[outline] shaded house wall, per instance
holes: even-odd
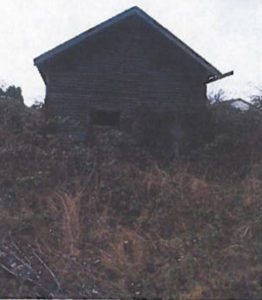
[[[147,104],[157,110],[172,110],[180,113],[196,113],[205,110],[206,94],[206,87],[204,83],[211,74],[200,64],[178,47],[174,47],[173,43],[157,30],[135,14],[125,18],[90,37],[72,48],[38,65],[46,84],[46,108],[49,116],[69,117],[80,122],[79,128],[73,132],[71,128],[65,125],[58,132],[66,134],[70,131],[77,139],[84,139],[86,135],[88,126],[92,120],[96,122],[105,111],[112,112],[112,118],[117,118],[120,114],[120,127],[124,122],[127,116],[138,104]],[[109,113],[105,118],[111,118]]]

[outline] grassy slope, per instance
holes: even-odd
[[[0,296],[14,298],[43,296],[48,297],[77,297],[100,298],[117,297],[126,298],[135,297],[185,299],[262,299],[262,242],[261,238],[262,222],[261,212],[262,180],[262,166],[254,135],[247,144],[243,139],[234,143],[235,149],[221,133],[216,142],[193,156],[194,161],[174,160],[164,163],[153,157],[123,133],[113,131],[97,133],[93,148],[78,145],[62,146],[54,137],[46,135],[44,129],[46,125],[39,111],[25,108],[20,104],[2,99],[0,105],[0,227],[1,235],[0,256]],[[30,283],[23,272],[15,271],[13,275],[3,268],[14,269],[8,259],[28,267],[35,277]],[[3,247],[7,247],[11,257],[3,259]]]

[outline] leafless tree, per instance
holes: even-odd
[[[208,95],[208,99],[210,102],[211,103],[215,103],[220,102],[225,100],[225,91],[222,89],[220,89],[216,92],[212,92]]]

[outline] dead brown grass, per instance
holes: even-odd
[[[81,231],[82,233],[81,224],[81,217],[80,215],[82,195],[80,191],[77,195],[71,195],[67,193],[58,193],[54,195],[54,199],[52,197],[48,203],[50,211],[59,222],[59,229],[61,237],[60,244],[61,242],[61,247],[67,255],[78,257],[80,253],[79,247],[81,239]]]
[[[177,299],[261,299],[261,252],[262,248],[261,237],[262,222],[261,215],[261,160],[248,166],[245,176],[215,176],[210,164],[204,170],[199,162],[187,162],[175,160],[164,163],[149,156],[141,162],[133,157],[139,157],[139,152],[123,158],[121,147],[114,141],[120,139],[119,134],[110,133],[110,142],[101,141],[92,148],[76,145],[62,147],[54,137],[45,137],[39,133],[40,128],[32,125],[40,116],[29,113],[26,129],[17,133],[6,117],[3,123],[5,130],[0,129],[2,139],[0,147],[0,229],[2,237],[17,257],[27,259],[35,270],[39,271],[39,282],[46,288],[44,292],[20,279],[7,280],[6,272],[0,272],[0,287],[4,296],[23,297],[84,298],[130,298],[134,297]],[[34,253],[39,256],[54,275],[37,259]],[[53,279],[58,279],[60,289]]]

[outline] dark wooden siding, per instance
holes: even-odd
[[[85,127],[89,120],[89,113],[92,108],[118,110],[123,111],[122,118],[139,104],[146,103],[157,109],[170,109],[178,111],[192,111],[203,110],[205,103],[205,90],[204,79],[206,75],[202,67],[189,57],[179,48],[175,49],[171,43],[158,32],[137,16],[132,16],[116,24],[97,34],[85,42],[57,58],[52,59],[45,67],[47,86],[46,100],[47,110],[52,115],[68,116],[81,122],[82,134],[79,129],[79,138],[83,138]]]

